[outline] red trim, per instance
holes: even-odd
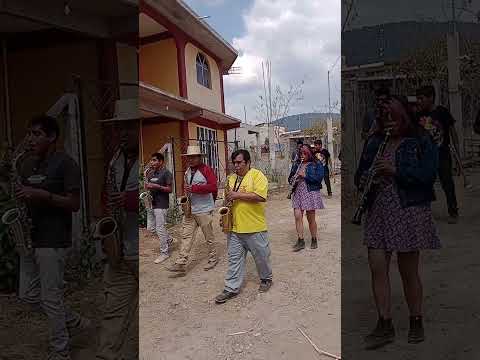
[[[157,42],[168,39],[173,38],[173,34],[167,31],[168,32],[164,32],[147,36],[140,38],[140,45],[146,45],[148,44]]]
[[[186,63],[185,65],[186,59],[185,51],[186,43],[186,39],[181,35],[174,36],[176,44],[177,50],[178,75],[179,81],[179,95],[184,98],[188,98],[187,80],[186,71]]]
[[[239,123],[238,125],[234,124],[221,124],[214,122],[214,121],[202,118],[193,118],[195,119],[190,119],[189,121],[198,125],[206,127],[217,130],[227,130],[239,127]]]
[[[99,79],[103,81],[113,82],[116,87],[116,97],[120,96],[119,95],[119,82],[118,63],[118,59],[116,42],[113,40],[101,40],[97,42],[100,55],[99,58]],[[114,101],[108,106],[104,113],[100,114],[105,118],[111,116],[113,111]]]
[[[222,111],[225,115],[225,107],[224,92],[223,79],[223,75],[220,71],[220,79],[221,97],[221,105]]]

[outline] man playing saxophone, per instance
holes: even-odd
[[[60,132],[56,119],[42,115],[31,120],[27,141],[29,150],[18,164],[17,169],[21,184],[17,187],[15,196],[26,201],[32,225],[31,236],[33,251],[20,255],[19,299],[42,309],[47,316],[50,330],[49,359],[70,359],[70,337],[91,327],[91,322],[65,306],[63,289],[65,264],[67,252],[72,245],[72,213],[78,211],[80,206],[80,169],[73,159],[65,153],[56,150],[56,145]]]
[[[260,279],[259,292],[267,292],[272,284],[272,272],[270,260],[270,251],[265,214],[265,203],[268,191],[268,180],[262,172],[256,169],[250,168],[250,153],[246,150],[237,150],[232,154],[231,159],[234,166],[236,175],[230,176],[228,186],[230,190],[227,195],[227,202],[232,204],[233,225],[231,230],[228,234],[228,269],[225,279],[225,286],[223,292],[214,299],[217,304],[224,303],[238,294],[243,283],[246,271],[246,255],[249,250],[255,261]]]
[[[151,192],[152,198],[153,217],[151,226],[158,236],[160,243],[160,255],[154,262],[158,264],[163,262],[170,257],[170,245],[173,240],[167,231],[166,226],[166,217],[169,206],[169,195],[172,189],[173,174],[165,167],[164,156],[160,153],[154,153],[151,158],[150,165],[152,168],[152,172],[147,183],[146,182],[145,188]]]
[[[202,162],[203,155],[199,146],[188,146],[187,153],[182,156],[186,156],[189,166],[185,174],[185,180],[184,189],[187,194],[190,208],[191,216],[184,216],[183,223],[181,248],[179,256],[176,260],[175,264],[167,270],[175,273],[175,276],[184,276],[186,273],[186,266],[194,240],[197,228],[200,227],[206,240],[209,253],[208,262],[203,269],[207,271],[216,267],[218,260],[215,245],[213,229],[213,215],[217,193],[217,180],[214,170]]]
[[[121,247],[120,258],[108,262],[104,270],[105,302],[103,308],[103,318],[101,323],[96,360],[114,360],[128,357],[122,351],[128,352],[128,355],[134,358],[138,355],[138,341],[128,341],[128,346],[122,346],[127,340],[128,330],[134,321],[138,321],[138,274],[139,236],[138,232],[139,188],[139,139],[138,102],[131,104],[127,103],[128,100],[119,100],[116,107],[120,107],[120,101],[125,101],[125,112],[122,117],[117,115],[113,118],[101,121],[111,123],[119,129],[121,140],[120,146],[110,163],[107,175],[108,180],[113,172],[115,193],[109,193],[108,185],[104,191],[106,213],[110,214],[113,208],[121,209],[124,221],[116,224],[120,233]]]

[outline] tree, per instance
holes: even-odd
[[[356,6],[356,0],[342,0],[342,27],[341,31],[342,33],[347,30],[347,28],[351,23],[352,21],[358,17],[358,12]],[[344,10],[344,14],[343,16],[343,12]]]
[[[312,136],[316,138],[316,139],[320,139],[324,137],[327,131],[326,123],[324,121],[318,120],[313,123],[311,127],[308,128],[303,131],[304,135],[308,136]]]
[[[276,121],[287,116],[289,113],[292,106],[303,99],[303,91],[304,79],[295,84],[290,84],[288,90],[282,89],[279,85],[275,85],[272,92],[271,64],[268,60],[265,64],[262,61],[263,80],[264,82],[263,93],[258,96],[256,107],[257,119],[262,122],[266,122],[269,126],[272,126],[273,134],[272,144],[280,145],[281,126]]]

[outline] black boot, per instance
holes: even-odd
[[[297,252],[303,250],[305,247],[305,240],[303,239],[298,238],[297,243],[294,245],[293,250],[295,252]]]
[[[318,245],[317,243],[317,239],[316,238],[312,238],[311,243],[311,249],[317,249]]]
[[[410,319],[410,327],[408,335],[408,343],[415,344],[422,342],[423,342],[425,338],[422,317],[420,316],[411,316]]]
[[[380,318],[377,323],[376,327],[370,334],[366,336],[365,341],[366,345],[366,349],[369,350],[377,349],[390,343],[394,341],[395,335],[395,331],[391,319],[386,319]]]

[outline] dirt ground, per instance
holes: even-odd
[[[474,186],[471,190],[466,190],[463,197],[459,197],[460,221],[455,225],[448,224],[446,220],[446,210],[444,194],[441,190],[436,192],[438,199],[432,206],[442,247],[439,251],[425,251],[422,255],[421,275],[423,280],[424,294],[424,317],[426,336],[426,341],[418,345],[407,344],[408,320],[408,310],[404,299],[401,282],[395,257],[393,258],[391,274],[392,282],[393,319],[397,335],[396,342],[376,351],[363,351],[363,337],[375,326],[376,314],[370,288],[370,276],[365,250],[361,243],[361,230],[350,225],[342,227],[342,315],[342,354],[344,360],[381,360],[385,359],[398,360],[467,360],[480,359],[480,346],[478,342],[478,331],[480,322],[479,291],[478,280],[480,272],[480,264],[479,260],[480,248],[479,236],[480,230],[480,173],[470,178]],[[348,216],[346,211],[342,211],[342,216]]]
[[[260,294],[258,290],[259,281],[252,257],[248,255],[246,283],[239,296],[223,305],[215,305],[214,298],[223,288],[227,264],[225,235],[220,232],[217,217],[215,223],[217,245],[220,261],[215,269],[205,273],[203,266],[207,259],[203,236],[199,231],[192,253],[194,257],[186,277],[171,279],[165,267],[171,265],[178,252],[178,242],[175,243],[173,256],[162,265],[152,263],[158,254],[158,240],[142,231],[141,237],[140,287],[140,360],[253,360],[288,359],[305,360],[321,358],[296,328],[301,328],[321,350],[340,355],[340,185],[335,184],[332,198],[324,197],[325,209],[318,212],[319,246],[316,250],[306,249],[299,253],[293,253],[290,246],[297,241],[291,207],[285,191],[271,194],[267,203],[267,212],[274,284],[268,293]],[[181,234],[177,226],[171,233],[176,239]],[[309,237],[305,236],[309,247]]]

